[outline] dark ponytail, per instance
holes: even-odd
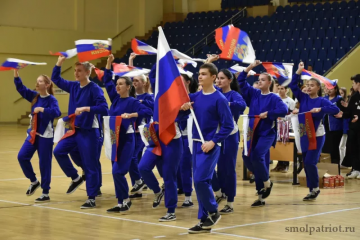
[[[189,89],[189,93],[196,93],[198,89],[198,82],[191,77],[190,77],[186,74],[181,74],[183,78],[184,78],[186,82],[189,82],[190,80]]]
[[[239,86],[238,82],[234,74],[227,69],[222,69],[218,72],[222,72],[228,79],[232,80],[230,84],[231,91],[232,90],[238,92],[239,92],[240,89]]]

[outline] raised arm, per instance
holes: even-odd
[[[61,116],[61,113],[59,108],[57,99],[55,97],[51,96],[51,103],[50,107],[46,108],[44,108],[43,113],[45,115],[51,118],[52,119],[56,118]]]
[[[128,67],[129,66],[134,66],[133,63],[134,59],[136,58],[136,54],[135,53],[131,53],[129,59]]]
[[[32,101],[37,94],[37,92],[29,89],[25,86],[23,84],[20,77],[19,78],[18,71],[16,70],[14,70],[14,84],[15,82],[16,89],[20,94],[21,96],[27,100],[27,101],[32,102]]]
[[[294,95],[298,100],[300,102],[306,94],[302,92],[300,88],[299,89],[298,84],[301,78],[301,74],[304,68],[304,63],[302,62],[300,62],[298,68],[298,69],[294,75],[293,74],[292,80],[289,85],[289,86],[292,91]]]
[[[255,67],[261,64],[262,63],[258,60],[256,60],[256,61],[248,66],[244,71],[240,73],[237,79],[238,80],[242,95],[247,103],[249,104],[253,95],[255,95],[259,90],[252,87],[246,80],[248,73]]]
[[[108,94],[111,101],[112,103],[118,96],[118,95],[116,91],[116,87],[113,81],[112,80],[113,73],[111,71],[111,65],[114,60],[114,56],[112,54],[108,56],[108,58],[105,71],[104,70],[104,75],[103,80]]]
[[[65,91],[69,93],[71,89],[72,85],[76,84],[75,83],[75,82],[68,81],[63,79],[61,76],[61,67],[66,58],[63,56],[59,56],[58,60],[54,68],[53,69],[51,80],[60,88]]]

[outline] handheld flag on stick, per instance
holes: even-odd
[[[337,80],[331,80],[323,76],[319,75],[315,73],[304,69],[301,74],[301,79],[306,80],[308,80],[312,78],[315,78],[319,80],[329,89],[333,89],[337,84]]]
[[[135,38],[133,38],[131,42],[131,46],[132,50],[135,54],[142,55],[152,55],[157,54],[157,50],[151,46],[145,43],[140,41]]]
[[[67,58],[68,59],[69,59],[77,55],[77,50],[76,48],[72,48],[74,49],[67,50],[64,52],[58,52],[54,53],[51,51],[49,51],[50,54],[56,56],[63,56]]]
[[[0,70],[1,71],[5,71],[15,69],[21,69],[29,65],[46,65],[48,64],[44,62],[40,63],[36,62],[31,62],[23,60],[13,58],[9,58],[1,65]]]
[[[75,41],[76,48],[79,61],[82,62],[93,60],[110,55],[111,53],[111,47],[112,41],[113,40],[110,39],[106,40],[79,40]]]
[[[120,138],[120,131],[122,120],[121,116],[104,116],[104,138],[105,154],[109,160],[111,160],[117,162],[118,158],[117,154]]]
[[[154,96],[155,100],[154,109],[154,122],[159,122],[159,138],[165,145],[169,144],[176,134],[175,124],[174,123],[180,109],[183,104],[190,101],[183,82],[167,41],[161,27],[158,27],[159,31],[157,62],[157,66]]]
[[[231,26],[226,26],[216,30],[216,41],[222,53],[219,55],[221,59],[230,60],[234,60],[246,63],[250,63],[254,62],[256,58],[255,56],[255,52],[253,48],[249,37],[247,33],[238,28]]]
[[[246,156],[250,156],[251,151],[252,147],[252,143],[254,138],[254,134],[260,120],[261,120],[258,115],[241,115],[242,118],[243,116],[243,123],[244,149],[244,153]]]
[[[309,150],[314,150],[317,148],[316,133],[311,112],[306,112],[304,113],[300,113],[295,115],[291,115],[291,121],[294,132],[296,145],[298,150],[298,152],[305,152]]]
[[[75,134],[75,121],[76,115],[74,114],[72,114],[63,118],[59,119],[55,129],[54,136],[54,143],[57,143],[62,140]]]
[[[37,113],[34,113],[29,115],[30,117],[30,125],[27,131],[27,135],[28,134],[26,141],[27,140],[33,145],[35,143],[37,128]]]
[[[276,78],[281,86],[287,86],[291,81],[293,69],[293,63],[288,63],[268,62],[263,62],[262,64],[268,73],[274,78]]]

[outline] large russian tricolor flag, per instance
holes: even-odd
[[[300,152],[305,152],[309,150],[314,150],[317,148],[316,133],[312,116],[312,112],[304,112],[306,113],[302,113],[296,114],[291,116],[291,122],[295,137],[295,142],[299,153]]]
[[[149,69],[132,66],[129,66],[125,64],[119,64],[113,63],[112,65],[114,74],[120,77],[125,77],[125,76],[129,77],[133,77],[138,76],[144,74],[148,74],[151,70]]]
[[[312,78],[315,78],[319,80],[329,89],[333,89],[337,84],[337,80],[331,80],[323,76],[319,75],[315,73],[304,69],[301,74],[301,79],[306,80],[308,80]]]
[[[157,54],[157,50],[151,46],[145,43],[140,41],[135,38],[133,38],[131,42],[131,47],[133,52],[139,55],[152,55]]]
[[[117,151],[118,151],[120,131],[122,120],[121,116],[105,116],[103,117],[104,121],[104,140],[105,154],[108,159],[112,161],[117,161]]]
[[[180,109],[183,104],[190,101],[189,97],[187,93],[174,58],[164,34],[162,28],[158,26],[159,32],[158,44],[157,65],[156,78],[154,95],[155,99],[154,110],[154,121],[159,123],[159,138],[166,146],[175,137],[176,133],[175,125],[174,123]]]
[[[76,48],[79,61],[82,62],[88,61],[96,59],[107,56],[111,54],[111,46],[112,42],[111,39],[107,39],[109,40],[79,40],[75,41]]]
[[[258,115],[242,115],[243,119],[243,125],[244,153],[245,156],[250,156],[252,145],[252,144],[254,137],[254,133],[257,127],[260,120],[261,120]]]
[[[44,63],[32,62],[31,62],[19,59],[12,58],[8,58],[0,67],[0,71],[5,71],[15,69],[21,69],[29,65],[45,65],[48,63],[42,62]]]
[[[222,27],[221,30],[216,29],[216,41],[220,50],[223,52],[219,55],[221,59],[234,60],[246,63],[253,63],[255,60],[255,52],[253,48],[249,37],[247,33],[238,28],[231,26],[226,27]]]
[[[289,63],[269,62],[263,62],[262,64],[268,73],[278,80],[279,84],[282,86],[286,86],[291,82],[293,69],[293,63]]]
[[[63,56],[67,58],[68,59],[69,59],[77,55],[77,49],[75,48],[67,50],[64,52],[58,52],[54,53],[51,51],[49,51],[50,54],[56,56]]]

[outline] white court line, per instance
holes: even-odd
[[[165,236],[156,236],[153,238],[163,238],[167,236]]]
[[[254,223],[245,224],[241,225],[237,225],[233,226],[214,229],[214,231],[218,231],[222,230],[235,228],[249,226],[262,224],[269,223],[281,222],[286,221],[300,219],[311,217],[324,215],[334,213],[349,211],[355,210],[359,210],[360,208],[359,206],[358,208],[354,208],[338,210],[326,212],[314,214],[297,217],[283,219],[267,221]]]
[[[152,225],[167,227],[187,230],[188,228],[176,226],[148,222],[135,220],[117,217],[109,216],[105,215],[88,213],[84,212],[69,210],[44,206],[34,204],[34,205],[17,202],[2,200],[0,200],[0,202],[3,202],[16,204],[20,205],[37,207],[42,208],[67,212],[75,213],[92,216],[102,217],[112,219],[122,220],[127,221]],[[237,235],[233,234],[220,233],[211,231],[212,234],[225,235],[246,238],[258,240],[262,240],[262,239]],[[156,236],[158,237],[153,237],[155,238],[166,237],[164,236]],[[186,234],[182,234],[180,235],[184,235]]]
[[[0,181],[10,181],[25,180],[30,180],[27,178],[15,178],[13,179],[0,179]],[[68,178],[67,176],[63,175],[61,176],[53,176],[50,178]],[[109,172],[110,173],[102,173],[102,175],[104,175],[113,174]]]
[[[211,230],[213,234],[226,235],[238,237],[261,240],[258,238],[248,237],[239,235],[231,234],[216,232],[214,231],[218,231],[222,230],[248,226],[257,225],[268,223],[280,222],[285,221],[300,219],[309,217],[318,216],[334,213],[349,211],[355,210],[359,210],[360,208],[360,207],[357,208],[345,209],[326,212],[309,215],[302,216],[298,217],[282,219],[276,220],[268,221],[238,225],[227,227],[215,229]],[[84,212],[63,209],[51,207],[36,205],[24,204],[24,203],[2,200],[0,200],[0,202],[3,202],[16,204],[20,205],[37,207],[42,208],[61,211],[66,212],[76,213],[86,215],[92,216],[101,217],[112,219],[122,220],[126,221],[146,224],[180,229],[185,229],[187,230],[188,228],[170,225],[148,222],[136,220],[129,219],[97,214],[88,213]]]
[[[233,234],[224,233],[214,232],[212,230],[211,234],[214,234],[223,235],[235,237],[242,238],[250,239],[259,240],[267,240],[265,239],[260,238],[245,236]]]

